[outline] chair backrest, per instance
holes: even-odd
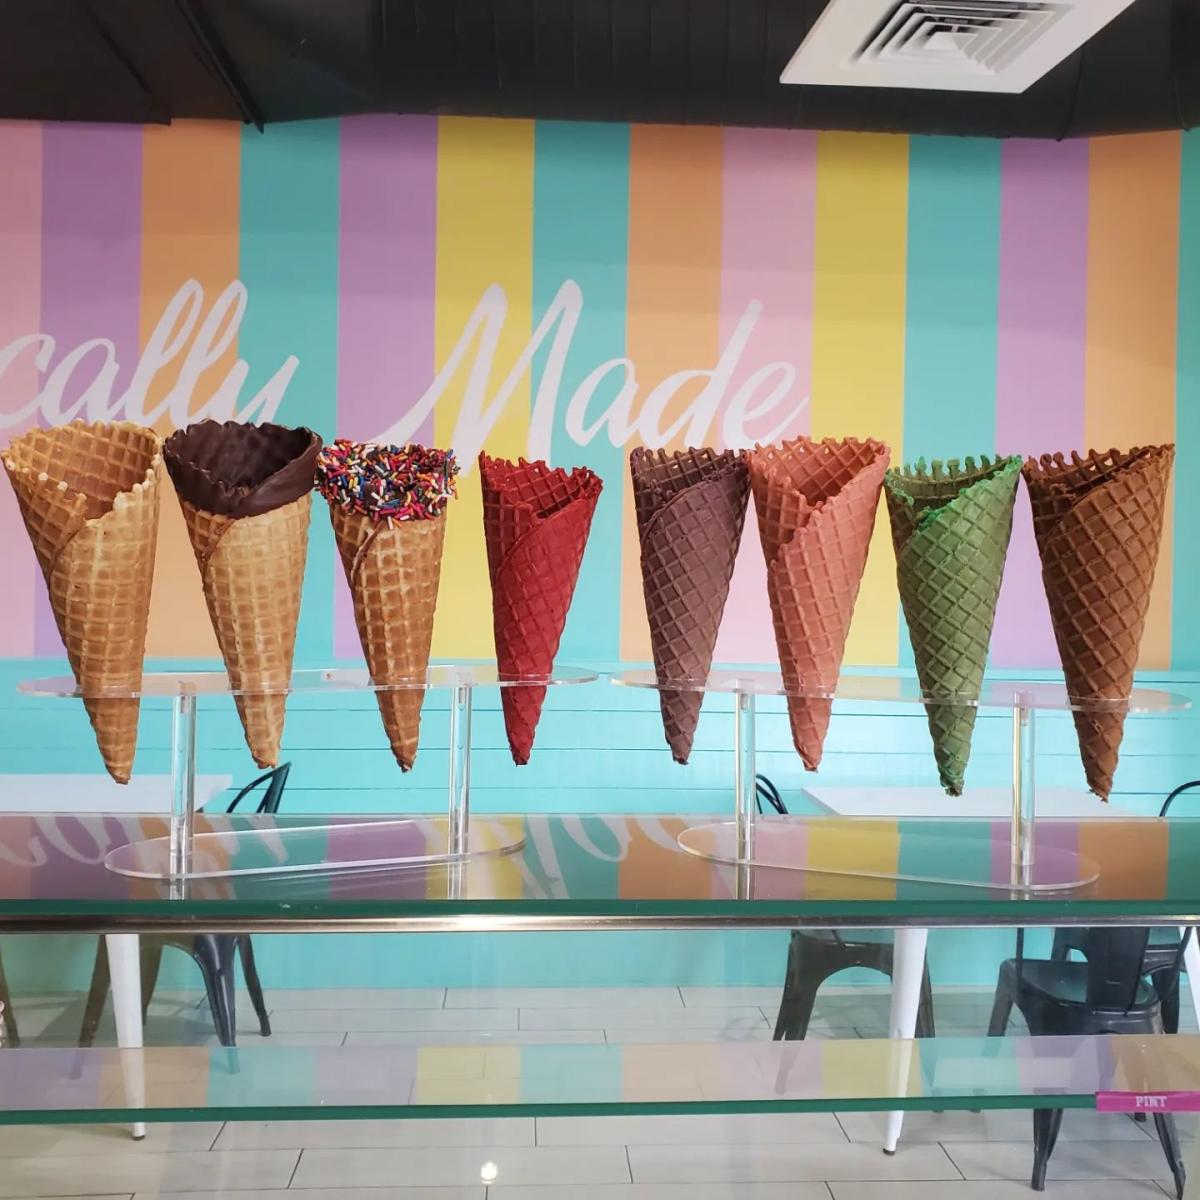
[[[1143,968],[1150,931],[1147,927],[1093,927],[1086,930],[1083,949],[1087,964],[1087,1001],[1090,1006],[1106,1011],[1128,1011],[1135,1003],[1144,972]]]
[[[1160,810],[1159,817],[1166,817],[1170,810],[1175,799],[1180,795],[1185,792],[1193,789],[1200,788],[1200,780],[1192,780],[1176,787],[1167,796]]]
[[[237,794],[227,808],[228,813],[234,812],[243,798],[265,782],[267,786],[264,796],[255,811],[261,814],[275,814],[279,809],[290,771],[291,763],[285,763],[260,776],[242,788]]]

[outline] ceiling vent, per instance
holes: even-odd
[[[1015,93],[1022,92],[1086,42],[1133,0],[831,0],[781,75],[782,83]]]

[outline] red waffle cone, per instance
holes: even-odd
[[[768,586],[782,675],[788,691],[835,689],[853,612],[867,557],[889,453],[887,446],[874,440],[813,440],[803,437],[779,445],[758,448],[747,455],[761,538],[768,569]],[[831,701],[790,695],[787,702],[794,744],[808,770],[817,769],[831,713]]]
[[[721,452],[706,448],[671,452],[638,448],[631,452],[630,464],[639,534],[643,586],[655,668],[660,685],[673,681],[704,681],[708,675],[742,533],[750,485],[742,453],[733,451]],[[660,704],[666,738],[676,762],[688,762],[703,699],[703,691],[659,688]]]
[[[492,590],[494,630],[498,670],[503,676],[550,676],[566,621],[593,516],[602,487],[599,477],[584,467],[569,472],[550,468],[546,463],[493,459],[482,453],[479,457],[482,487],[484,528]],[[501,689],[506,731],[515,764],[528,763],[545,696],[545,687],[523,686]]]
[[[357,627],[371,678],[375,683],[395,683],[425,679],[428,669],[445,534],[446,514],[419,520],[376,522],[367,515],[349,512],[336,503],[329,504],[335,538],[353,600]],[[403,772],[412,768],[417,752],[424,690],[415,688],[376,692],[376,699],[394,755]]]
[[[1161,540],[1174,446],[1165,445],[1120,452],[1073,454],[1068,462],[1062,454],[1027,460],[1024,468],[1051,617],[1069,694],[1077,701],[1127,699],[1132,689],[1140,641],[1144,631]],[[1092,791],[1106,799],[1111,792],[1124,726],[1124,712],[1080,711],[1073,713],[1087,780]]]

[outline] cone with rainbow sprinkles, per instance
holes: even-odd
[[[818,768],[831,713],[831,699],[793,694],[802,690],[831,692],[836,687],[854,607],[864,571],[889,454],[888,446],[872,439],[817,440],[801,437],[778,445],[755,448],[747,457],[759,528],[768,572],[768,589],[783,680],[788,692],[788,709],[794,744],[808,770]]]
[[[54,616],[108,772],[118,783],[127,783],[133,769],[140,701],[133,695],[106,697],[102,693],[136,693],[141,683],[158,525],[160,444],[152,430],[127,422],[89,424],[78,421],[50,429],[35,429],[15,439],[0,456],[44,576]]]
[[[163,455],[180,503],[200,574],[209,614],[226,667],[251,755],[260,767],[276,766],[280,751],[306,560],[312,484],[321,438],[309,429],[205,420],[176,431],[164,444]]]
[[[456,494],[455,478],[459,471],[453,452],[412,444],[400,447],[339,439],[322,451],[317,463],[317,488],[328,502],[335,539],[353,601],[356,623],[371,679],[377,684],[424,684],[428,670],[444,543],[447,504]],[[417,753],[424,687],[415,686],[376,691],[376,699],[394,756],[402,771],[411,770]]]
[[[1113,711],[1079,709],[1073,714],[1088,785],[1094,793],[1107,800],[1112,788],[1126,714],[1118,703],[1127,699],[1132,689],[1139,648],[1145,626],[1163,530],[1175,446],[1169,444],[1121,451],[1073,453],[1068,461],[1062,453],[1027,460],[1024,468],[1051,619],[1070,697],[1077,702],[1114,700]]]

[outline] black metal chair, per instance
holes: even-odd
[[[796,930],[791,933],[782,999],[774,1032],[774,1040],[801,1040],[806,1037],[817,995],[822,984],[834,974],[853,967],[864,967],[892,977],[894,957],[891,941],[872,941],[861,936],[848,938],[834,930]],[[930,976],[926,965],[923,972],[916,1028],[917,1037],[934,1037],[935,1030]],[[777,788],[767,777],[759,774],[756,778],[757,804],[761,813],[764,802],[781,815],[787,815],[788,810]]]
[[[5,1044],[12,1048],[18,1047],[20,1043],[18,1029],[10,992],[4,970],[2,958],[0,958],[0,1011],[0,1017],[2,1017],[2,1037],[0,1037],[0,1044]]]
[[[1178,1033],[1180,1006],[1180,976],[1178,971],[1172,972],[1180,946],[1179,930],[1159,927],[1151,932],[1144,965],[1146,973],[1154,979],[1162,1002],[1162,1017],[1165,1032]],[[1058,961],[1069,960],[1072,951],[1084,953],[1084,942],[1088,931],[1084,928],[1059,928],[1055,933],[1051,958]],[[1177,797],[1187,791],[1200,787],[1200,780],[1193,780],[1176,787],[1166,798],[1160,810],[1159,817],[1166,817]],[[1200,986],[1200,981],[1195,981],[1194,986]]]
[[[234,1046],[236,1042],[236,959],[240,957],[247,990],[259,1021],[261,1035],[267,1038],[272,1032],[249,935],[196,934],[180,935],[143,936],[140,940],[141,989],[144,1019],[157,982],[164,948],[182,949],[199,965],[218,1040],[222,1046]],[[105,940],[100,938],[79,1039],[80,1047],[93,1044],[110,988],[110,974]],[[279,810],[291,765],[285,763],[259,777],[241,789],[226,811],[232,814],[246,796],[265,782],[267,791],[255,811],[261,814],[274,814]]]
[[[1082,1036],[1108,1034],[1163,1034],[1161,993],[1145,972],[1149,929],[1142,928],[1090,928],[1083,931],[1084,962],[1025,959],[1023,930],[1018,933],[1017,956],[1001,965],[988,1036],[1003,1036],[1015,1004],[1034,1036]],[[1044,1109],[1033,1113],[1034,1153],[1031,1188],[1044,1191],[1048,1163],[1061,1127],[1063,1109]],[[1155,1113],[1154,1122],[1175,1182],[1177,1195],[1182,1200],[1186,1176],[1174,1117]],[[1181,967],[1184,943],[1175,948],[1174,975]]]

